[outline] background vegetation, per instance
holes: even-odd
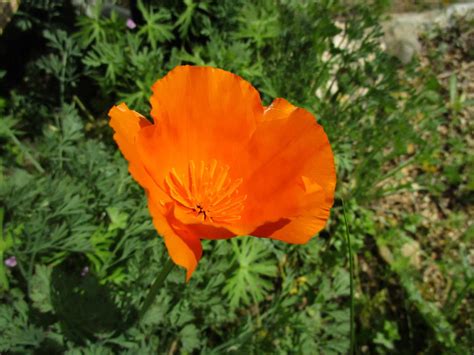
[[[136,27],[107,6],[89,6],[89,17],[83,14],[87,1],[39,1],[25,0],[0,39],[0,301],[0,352],[90,354],[133,353],[265,353],[344,354],[350,351],[350,302],[355,301],[356,352],[365,353],[428,353],[467,354],[473,350],[473,196],[472,77],[473,43],[472,24],[460,18],[448,31],[433,31],[426,36],[423,57],[404,67],[381,49],[380,40],[385,1],[349,5],[336,0],[305,1],[277,0],[206,0],[160,1],[160,7],[138,2],[132,13]],[[151,225],[143,193],[128,175],[126,163],[114,145],[106,114],[112,104],[123,101],[138,111],[147,112],[151,84],[175,66],[183,63],[216,66],[241,75],[259,89],[266,104],[280,96],[315,113],[327,132],[336,155],[338,174],[337,200],[327,228],[305,246],[293,246],[265,239],[249,238],[204,242],[204,257],[189,284],[184,284],[184,270],[174,269],[147,316],[138,323],[137,311],[166,257],[163,242]],[[350,294],[349,257],[341,200],[345,201],[354,265],[354,296]]]

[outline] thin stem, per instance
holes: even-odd
[[[446,313],[448,316],[448,318],[453,318],[458,315],[457,314],[458,308],[461,303],[466,296],[466,295],[474,282],[474,281],[473,277],[466,282],[466,284],[461,291],[457,296],[454,302],[449,306],[447,308],[448,311]]]
[[[417,155],[415,155],[407,159],[403,162],[399,164],[395,168],[388,172],[380,178],[379,179],[376,184],[379,184],[390,177],[394,175],[408,165],[412,163]]]
[[[143,318],[150,307],[153,303],[159,290],[160,289],[171,270],[173,269],[174,265],[173,261],[169,257],[164,265],[162,270],[160,274],[159,274],[150,288],[149,292],[140,311],[139,316],[139,320],[143,319]]]
[[[354,313],[354,287],[353,283],[354,275],[354,269],[352,252],[351,243],[348,225],[346,215],[344,200],[341,199],[342,203],[344,219],[346,233],[347,247],[349,257],[350,277],[350,354],[354,354],[355,344],[355,334]]]
[[[63,139],[63,130],[62,123],[60,119],[58,114],[56,113],[54,116],[56,124],[57,128],[58,126],[59,132],[60,143],[58,146],[58,156],[59,166],[62,171],[63,165],[63,161],[62,148],[64,140]]]
[[[33,157],[28,150],[17,138],[13,132],[7,127],[6,126],[6,130],[10,138],[18,147],[25,155],[31,163],[36,169],[39,173],[44,173],[45,171],[44,170],[38,162]]]
[[[73,100],[79,107],[87,117],[89,121],[94,122],[95,120],[93,116],[85,106],[78,96],[74,95],[73,96]]]
[[[65,94],[66,70],[68,59],[68,53],[67,48],[63,53],[62,67],[61,74],[59,79],[60,101],[61,107],[62,105],[63,107]]]

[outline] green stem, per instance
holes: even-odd
[[[79,107],[87,117],[89,121],[93,122],[95,121],[94,117],[85,106],[78,96],[74,95],[73,96],[73,100]]]
[[[61,73],[59,79],[60,100],[61,107],[64,103],[65,91],[66,71],[68,59],[68,53],[67,48],[63,53],[62,68]]]
[[[10,138],[13,142],[23,153],[28,159],[31,163],[36,169],[41,174],[45,172],[43,168],[41,166],[33,157],[28,150],[17,138],[13,132],[7,126],[6,130]]]
[[[380,178],[378,180],[375,184],[379,184],[384,181],[390,177],[394,175],[408,165],[412,163],[417,155],[415,155],[407,159],[402,163],[398,164],[396,168],[393,169],[384,175]]]
[[[143,319],[143,318],[150,307],[153,303],[159,290],[160,289],[171,270],[173,269],[174,265],[173,261],[169,257],[164,265],[164,266],[161,272],[157,277],[152,285],[141,309],[139,315],[139,320]]]
[[[354,287],[353,283],[354,277],[354,269],[352,252],[351,243],[348,225],[346,215],[344,200],[341,199],[342,203],[344,219],[346,234],[347,244],[347,248],[349,256],[350,278],[350,354],[354,354],[355,344],[355,334],[354,313]]]
[[[448,314],[448,318],[453,318],[457,316],[457,311],[459,306],[465,297],[474,282],[474,278],[473,280],[472,278],[467,281],[465,286],[457,296],[454,302],[450,306],[446,307],[448,311],[444,314]]]

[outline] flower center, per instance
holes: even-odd
[[[185,212],[198,218],[203,222],[210,222],[220,224],[228,224],[241,219],[240,215],[244,206],[244,202],[247,196],[240,195],[238,189],[242,182],[241,178],[232,180],[229,175],[229,166],[219,165],[216,160],[206,163],[202,161],[197,165],[193,160],[189,161],[187,174],[179,175],[174,168],[170,171],[169,175],[165,178],[165,182],[169,195],[176,204],[178,206],[185,210]]]

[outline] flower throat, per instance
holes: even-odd
[[[202,222],[206,222],[218,224],[229,224],[240,219],[246,197],[239,194],[238,189],[243,181],[241,178],[232,180],[229,174],[229,166],[220,165],[216,160],[212,160],[206,164],[203,160],[197,165],[192,159],[188,164],[188,168],[187,173],[181,175],[173,168],[165,179],[165,184],[167,189],[167,193],[174,202],[187,213],[197,218]]]

